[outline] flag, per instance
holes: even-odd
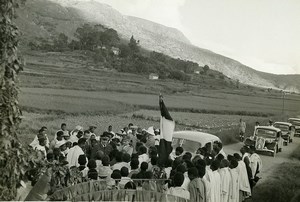
[[[171,148],[172,143],[172,139],[175,126],[175,123],[169,113],[167,109],[161,96],[160,95],[159,103],[161,115],[160,122],[160,140],[158,152],[159,154],[159,162],[164,164],[167,160],[169,156],[169,155],[172,151],[172,146]]]

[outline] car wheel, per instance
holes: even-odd
[[[290,138],[289,142],[290,141],[291,144],[293,141],[294,140]]]
[[[282,152],[282,148],[280,148],[279,147],[278,152]]]

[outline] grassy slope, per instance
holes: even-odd
[[[291,157],[296,159],[294,162],[288,163],[282,163],[273,173],[268,180],[261,184],[259,184],[254,188],[253,201],[258,202],[287,202],[289,201],[296,202],[300,201],[300,183],[299,179],[300,173],[300,146],[292,153]]]

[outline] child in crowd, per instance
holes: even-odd
[[[98,172],[99,176],[101,179],[105,179],[106,178],[112,174],[112,170],[111,170],[109,162],[110,162],[110,160],[108,156],[106,155],[105,154],[102,158],[102,166],[99,167]]]
[[[121,180],[119,183],[119,185],[120,189],[124,189],[125,185],[126,184],[132,180],[130,179],[132,178],[128,177],[129,173],[129,171],[127,167],[122,167],[121,170],[121,177],[122,175]]]
[[[87,165],[89,169],[88,172],[88,178],[90,179],[97,180],[98,178],[98,173],[96,167],[97,169],[96,161],[94,159],[90,159]]]
[[[86,167],[87,159],[85,155],[83,154],[84,155],[80,155],[78,159],[79,167],[78,166],[79,171],[83,172],[82,173],[83,178],[86,178],[88,173],[88,168]]]

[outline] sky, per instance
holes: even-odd
[[[237,60],[246,65],[260,71],[278,74],[300,74],[300,0],[93,0],[110,5],[123,14],[139,17],[159,23],[167,26],[176,28],[183,32],[186,37],[195,45],[201,48],[205,48],[220,54]]]

